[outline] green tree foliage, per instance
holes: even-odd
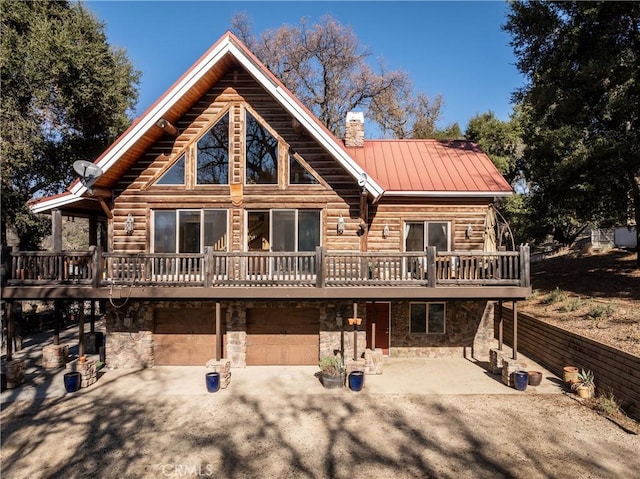
[[[531,182],[533,206],[540,219],[559,240],[569,242],[583,224],[590,223],[603,226],[625,223],[630,215],[634,215],[636,224],[640,226],[640,139],[639,135],[640,75],[640,2],[551,2],[517,1],[512,3],[505,29],[511,36],[519,70],[527,76],[528,82],[514,95],[526,111],[523,129],[527,146],[525,152],[525,173]],[[640,240],[638,247],[640,263]]]
[[[16,226],[23,247],[41,237],[43,229],[25,207],[27,201],[34,197],[60,192],[73,178],[72,163],[79,159],[92,161],[131,123],[128,115],[136,103],[139,73],[135,71],[123,51],[109,47],[103,26],[81,3],[58,1],[23,2],[2,0],[0,4],[2,24],[0,67],[2,86],[0,132],[0,152],[2,159],[2,231],[7,224]]]
[[[522,129],[517,108],[508,122],[498,119],[492,111],[476,115],[469,120],[465,133],[466,139],[477,143],[490,158],[499,170],[514,187],[521,176],[522,161],[524,146],[522,135]]]
[[[510,197],[502,199],[495,205],[509,223],[517,244],[529,242],[540,234],[543,238],[545,233],[538,230],[536,222],[532,220],[531,205],[531,199],[528,186],[522,174],[524,143],[522,135],[522,114],[521,109],[516,107],[508,121],[499,120],[491,110],[487,112],[476,115],[469,120],[465,133],[465,138],[478,144],[514,188],[516,194]]]
[[[262,32],[259,37],[251,34],[251,19],[244,13],[237,13],[232,20],[232,30],[308,109],[309,108],[330,131],[339,137],[343,134],[346,115],[349,111],[363,111],[368,118],[377,123],[383,133],[403,139],[411,136],[415,125],[420,124],[420,128],[433,128],[440,115],[441,97],[430,98],[423,94],[415,94],[406,72],[399,70],[387,70],[382,62],[374,69],[370,63],[371,52],[361,46],[358,38],[351,28],[342,24],[330,16],[323,17],[318,23],[309,26],[306,19],[302,18],[300,26],[283,25],[279,28]]]

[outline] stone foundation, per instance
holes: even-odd
[[[85,388],[91,385],[96,382],[97,378],[97,373],[95,365],[95,360],[87,359],[83,362],[77,359],[67,363],[66,368],[70,372],[79,372],[81,376],[81,383],[80,387]]]
[[[365,364],[364,368],[365,374],[370,375],[379,375],[383,373],[383,357],[382,352],[376,350],[366,349],[364,354]]]
[[[42,364],[45,369],[57,369],[65,367],[69,357],[69,345],[48,345],[43,348],[43,355]]]
[[[207,372],[218,372],[220,375],[220,389],[226,389],[230,383],[231,377],[231,362],[226,359],[222,359],[218,361],[212,359],[206,363],[206,369],[211,370]]]
[[[491,373],[496,375],[501,374],[503,366],[503,362],[505,355],[505,351],[493,348],[490,351],[490,362],[489,369]]]
[[[25,364],[24,360],[20,359],[14,359],[10,361],[4,361],[2,364],[2,371],[5,375],[6,381],[6,388],[11,389],[16,388],[25,382]]]
[[[514,383],[513,374],[514,372],[527,369],[527,364],[518,360],[515,360],[507,358],[503,358],[502,365],[502,382],[506,385],[510,387],[514,387]]]

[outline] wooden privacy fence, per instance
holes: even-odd
[[[563,367],[569,365],[593,371],[596,384],[596,392],[602,394],[610,391],[632,417],[640,420],[640,357],[554,326],[519,312],[518,317],[518,351],[522,352],[562,378]],[[513,309],[503,307],[504,342],[512,347],[513,329]],[[498,316],[496,307],[495,335],[497,338]]]

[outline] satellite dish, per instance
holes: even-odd
[[[82,185],[89,189],[90,189],[93,185],[103,173],[102,169],[97,165],[91,162],[84,160],[78,160],[73,163],[73,167],[76,173],[79,175]]]
[[[367,181],[367,177],[366,173],[362,172],[359,176],[357,183],[358,183],[358,186],[363,187],[365,186]]]

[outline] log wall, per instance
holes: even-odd
[[[563,367],[569,365],[593,371],[596,385],[596,394],[604,394],[611,392],[621,403],[626,412],[636,419],[640,419],[640,357],[625,352],[554,326],[522,313],[518,313],[518,350],[562,378]],[[513,329],[513,310],[505,307],[503,313],[504,342],[512,347]],[[496,317],[494,334],[498,337],[498,322]]]

